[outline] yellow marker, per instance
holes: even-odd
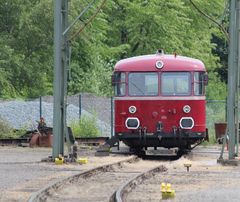
[[[83,164],[87,164],[88,163],[88,159],[86,158],[78,158],[77,161],[78,163]]]
[[[166,189],[165,188],[166,184],[165,183],[161,183],[161,190],[163,193]]]
[[[169,183],[167,183],[166,188],[167,192],[171,191],[171,184]]]
[[[64,158],[63,157],[61,158],[55,158],[55,163],[56,165],[60,165],[64,163]]]
[[[161,189],[162,195],[162,199],[167,199],[176,197],[175,196],[175,190],[171,189],[171,185],[170,183],[164,184],[166,183],[161,183]]]

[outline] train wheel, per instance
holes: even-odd
[[[136,148],[132,148],[132,151],[134,151],[134,153],[140,157],[143,156],[145,156],[145,152],[142,147],[138,147]]]
[[[188,153],[192,150],[188,148],[190,147],[186,147],[184,148],[178,148],[177,155],[177,156],[181,157],[180,156],[188,154]]]

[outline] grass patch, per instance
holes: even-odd
[[[204,141],[201,145],[205,146],[212,145],[216,144],[217,142],[214,134],[210,133],[209,134],[209,141]]]
[[[212,145],[217,143],[215,136],[215,125],[213,124],[220,122],[225,122],[225,113],[226,109],[225,107],[225,103],[220,101],[221,102],[217,102],[207,103],[206,110],[206,120],[209,136],[209,142],[205,141],[202,145]]]
[[[12,136],[13,130],[9,125],[8,123],[1,119],[0,120],[0,138],[7,138],[11,136]]]
[[[11,127],[7,122],[1,119],[0,120],[0,139],[11,138],[18,138],[22,136],[24,133],[25,135],[26,130],[24,129],[16,130]]]
[[[70,125],[71,128],[75,137],[96,137],[100,135],[100,132],[97,126],[97,120],[95,116],[89,116],[83,115],[80,120],[73,122]]]

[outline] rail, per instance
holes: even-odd
[[[161,165],[154,168],[140,174],[132,178],[122,185],[112,196],[110,200],[110,202],[122,202],[126,201],[126,195],[138,185],[136,184],[140,184],[145,180],[151,177],[156,173],[158,172],[162,172],[167,171],[167,168],[165,166]]]
[[[112,166],[120,166],[125,163],[129,163],[137,161],[139,159],[135,156],[131,156],[124,160],[123,160],[113,163],[97,167],[74,175],[58,181],[47,186],[35,193],[29,198],[28,202],[37,202],[46,201],[48,197],[63,185],[66,184],[71,183],[75,181],[80,178],[87,178],[95,174],[96,173],[110,170],[114,167]]]
[[[86,137],[80,138],[78,137],[74,139],[80,144],[90,145],[97,146],[106,142],[109,138],[110,137],[92,137],[84,138]],[[25,138],[8,138],[0,139],[0,145],[4,146],[5,145],[20,145],[25,146],[25,144],[29,144],[31,139],[32,138],[29,137]]]

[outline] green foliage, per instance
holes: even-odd
[[[201,145],[205,146],[212,145],[216,144],[217,142],[215,136],[216,135],[210,134],[209,135],[209,141],[204,141]]]
[[[4,121],[1,119],[0,120],[0,138],[9,137],[9,136],[12,132],[12,128]]]
[[[75,137],[95,137],[99,136],[100,132],[98,128],[97,127],[97,120],[95,116],[90,117],[90,116],[83,115],[80,120],[72,123],[71,126],[73,133]]]
[[[207,120],[208,121],[206,121],[209,134],[209,143],[212,144],[216,143],[215,132],[215,128],[214,124],[220,122],[225,122],[226,116],[226,104],[223,99],[223,102],[213,102],[207,103],[207,109],[206,107],[207,117],[206,115]]]
[[[209,81],[210,81],[206,89],[207,94],[207,98],[209,99],[218,100],[225,100],[227,93],[226,85],[225,83],[221,81],[219,77],[217,77],[217,73],[215,72],[210,72],[209,75]]]
[[[69,94],[74,94],[82,91],[105,95],[111,95],[110,75],[117,60],[131,56],[154,53],[157,49],[162,48],[168,53],[175,53],[200,59],[205,63],[210,75],[210,87],[218,90],[218,92],[208,93],[208,98],[225,97],[225,85],[218,78],[222,73],[222,65],[227,64],[221,61],[226,59],[219,48],[219,43],[224,44],[223,36],[213,23],[197,12],[187,0],[173,0],[161,1],[157,0],[145,1],[113,0],[107,2],[103,9],[84,31],[70,42],[72,46],[71,67],[71,80],[69,84]],[[0,98],[19,97],[35,97],[41,95],[52,94],[53,72],[53,1],[49,0],[0,0],[0,15],[1,19],[0,26]],[[224,0],[217,0],[209,1],[195,0],[196,6],[215,19],[221,18],[224,8]],[[86,5],[86,1],[80,0],[71,0],[70,5],[70,22],[78,15]],[[102,1],[99,1],[79,20],[69,34],[70,38],[88,20]],[[213,36],[217,37],[218,40],[213,40]]]
[[[10,1],[0,0],[1,21],[0,34],[0,69],[8,75],[4,78],[0,77],[0,85],[5,85],[4,91],[0,93],[0,97],[34,97],[52,92],[52,60],[53,50],[52,52],[53,42],[52,34],[53,32],[53,12],[52,5],[49,0],[44,0],[40,2],[35,0],[26,0],[22,1],[16,0]],[[49,84],[51,84],[51,90],[49,90]]]
[[[1,139],[6,138],[18,138],[22,136],[22,135],[27,131],[23,129],[16,131],[12,128],[11,128],[7,122],[1,119],[0,120],[0,139],[3,138]]]

